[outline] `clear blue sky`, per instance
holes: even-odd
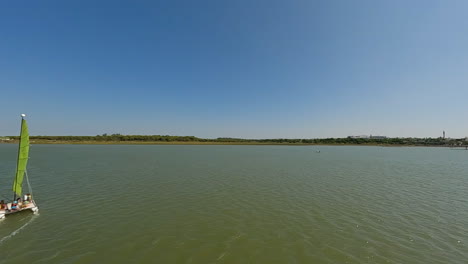
[[[0,135],[18,135],[20,114],[27,113],[31,135],[93,135],[105,133],[193,135],[201,137],[290,138],[341,137],[364,134],[399,136],[439,137],[444,129],[449,137],[468,137],[468,1],[346,1],[277,1],[273,0],[205,1],[3,1],[0,10]]]

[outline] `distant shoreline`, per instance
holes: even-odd
[[[365,143],[361,144],[339,143],[335,144],[317,143],[286,143],[264,142],[208,142],[186,141],[173,141],[169,142],[155,141],[62,141],[40,140],[31,140],[31,144],[48,144],[55,145],[53,144],[61,145],[59,144],[80,145],[240,145],[263,146],[369,146],[392,147],[452,147],[447,145],[427,145],[393,144],[385,144]],[[10,141],[6,141],[0,142],[0,144],[16,144],[19,142],[16,140],[12,140]]]
[[[264,145],[285,146],[372,146],[417,147],[421,146],[432,147],[468,146],[468,138],[454,139],[445,138],[441,137],[437,138],[390,138],[382,136],[377,136],[366,138],[346,137],[348,138],[313,138],[309,139],[291,138],[251,139],[220,137],[214,139],[200,138],[193,136],[148,135],[141,135],[104,134],[95,136],[30,136],[30,142],[33,144],[60,144],[115,145],[255,145],[260,146]],[[8,136],[0,138],[0,143],[14,143],[19,141],[19,136]]]

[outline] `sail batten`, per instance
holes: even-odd
[[[13,185],[13,190],[16,195],[21,196],[22,194],[22,185],[26,169],[29,156],[29,134],[27,124],[25,119],[22,119],[21,128],[20,140],[18,153],[18,157],[16,174],[15,179]]]

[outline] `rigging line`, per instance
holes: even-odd
[[[29,192],[31,195],[32,196],[30,197],[34,197],[31,185],[30,184],[28,174],[26,169],[25,171],[26,181],[27,181]],[[35,198],[32,198],[33,199]]]

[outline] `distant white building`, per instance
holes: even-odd
[[[6,137],[0,137],[0,141],[7,141],[12,140],[10,138]]]
[[[386,136],[372,136],[371,134],[370,138],[373,139],[385,139],[388,137]]]
[[[358,139],[367,139],[371,138],[367,135],[359,135],[357,136],[349,136],[349,138]]]
[[[385,139],[388,137],[386,136],[375,136],[369,135],[371,136],[367,135],[359,135],[357,136],[348,136],[348,138],[357,139]]]

